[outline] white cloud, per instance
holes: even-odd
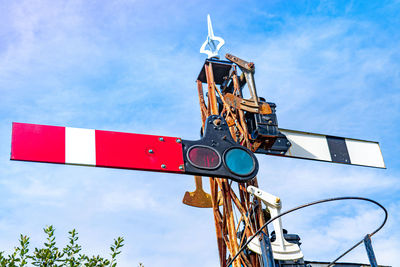
[[[65,196],[66,190],[57,186],[56,187],[46,184],[43,178],[39,179],[31,177],[26,178],[21,181],[16,182],[18,183],[3,180],[1,183],[13,194],[18,196],[20,198],[38,198],[55,199],[60,198]]]
[[[138,189],[140,190],[134,191],[130,190],[126,192],[122,190],[118,190],[117,192],[109,192],[105,193],[102,197],[102,206],[99,207],[100,210],[110,211],[114,212],[129,211],[148,209],[153,209],[156,207],[156,203],[152,196],[151,192],[147,192],[142,189]]]

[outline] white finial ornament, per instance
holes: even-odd
[[[212,58],[214,57],[219,58],[218,53],[218,52],[225,42],[221,37],[214,36],[211,21],[209,13],[207,17],[208,27],[208,34],[207,39],[203,44],[200,49],[200,53],[204,53],[208,55],[208,58]]]

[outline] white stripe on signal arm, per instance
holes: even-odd
[[[291,146],[287,152],[290,156],[311,159],[326,161],[332,161],[330,154],[328,144],[325,136],[308,134],[307,133],[303,133],[281,130],[282,133],[286,135],[287,139],[291,142]]]
[[[70,164],[96,166],[96,148],[95,129],[83,129],[79,128],[65,127],[65,164]]]
[[[345,140],[351,162],[353,164],[357,165],[377,167],[381,168],[385,168],[385,166],[382,154],[380,150],[379,143],[352,139],[346,139]]]

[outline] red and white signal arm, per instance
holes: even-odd
[[[13,123],[12,135],[11,160],[29,161],[114,168],[165,172],[227,178],[240,182],[249,180],[255,177],[258,171],[258,161],[251,151],[235,143],[230,134],[228,126],[222,117],[214,115],[209,117],[207,121],[212,123],[214,120],[223,121],[219,127],[206,127],[204,137],[197,141],[182,140],[178,137],[170,137],[87,129],[20,123]]]
[[[182,152],[181,138],[108,131],[55,126],[20,123],[13,123],[12,134],[11,160],[16,160],[40,162],[66,164],[103,167],[180,173],[184,172],[184,164]]]

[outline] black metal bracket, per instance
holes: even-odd
[[[205,129],[203,137],[199,140],[195,141],[186,140],[182,140],[183,150],[183,154],[185,165],[185,173],[189,174],[222,178],[228,178],[238,182],[244,182],[250,180],[255,177],[258,172],[259,168],[258,160],[257,159],[252,151],[236,143],[232,137],[227,124],[223,117],[216,115],[212,115],[207,118],[205,125]],[[236,174],[227,167],[225,157],[227,152],[234,148],[239,148],[248,153],[253,160],[254,166],[250,174],[243,176]],[[188,156],[188,153],[194,146],[210,148],[218,154],[220,158],[220,163],[212,168],[203,168],[196,166],[191,161]]]

